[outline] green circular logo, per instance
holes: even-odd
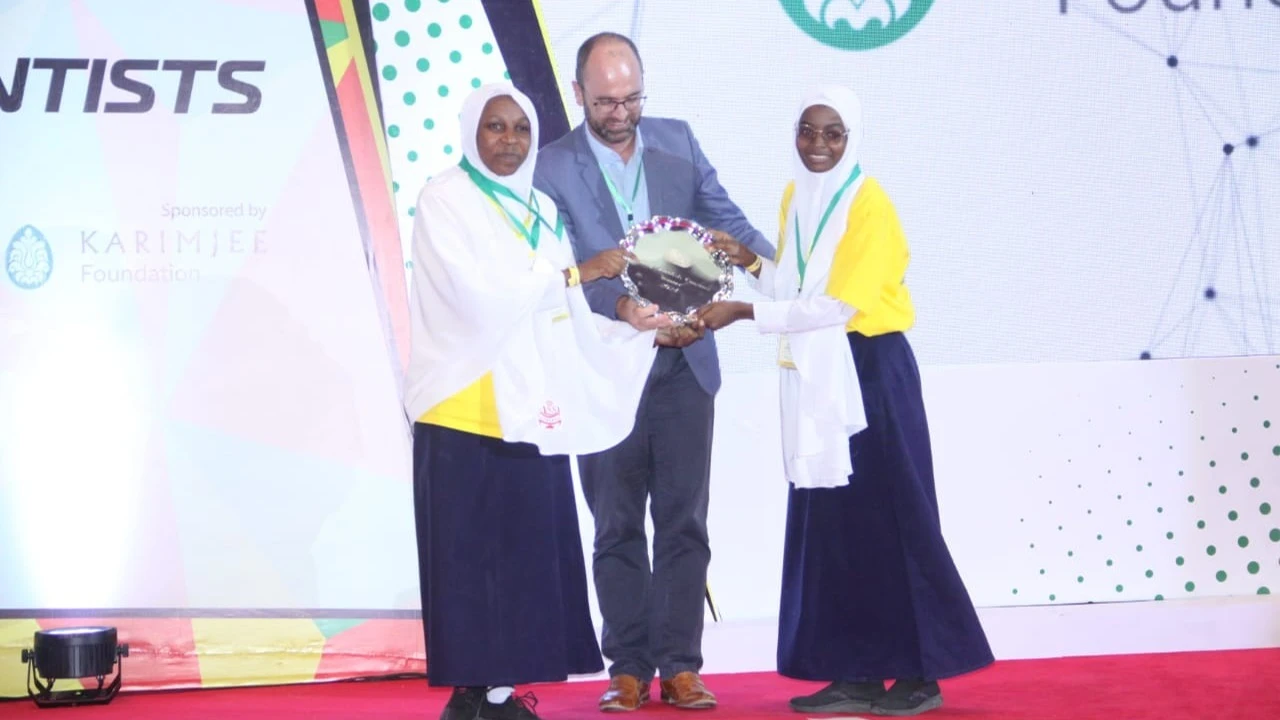
[[[918,24],[932,6],[934,0],[780,0],[784,10],[804,32],[820,42],[839,49],[854,51],[872,50],[889,44],[904,36]]]

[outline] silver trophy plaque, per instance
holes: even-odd
[[[733,290],[733,269],[724,254],[713,247],[711,233],[693,221],[677,217],[658,216],[633,226],[619,244],[634,255],[620,277],[630,296],[643,306],[655,304],[678,325],[693,321],[696,310],[711,302],[729,299]]]

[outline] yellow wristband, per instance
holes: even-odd
[[[757,254],[755,261],[745,268],[746,272],[754,274],[761,269],[763,262],[761,257]]]
[[[569,276],[568,279],[567,287],[574,287],[579,285],[581,280],[580,271],[577,265],[568,267]]]

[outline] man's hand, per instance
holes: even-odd
[[[747,319],[754,319],[754,307],[749,303],[734,301],[721,301],[711,303],[699,309],[697,313],[699,321],[712,330],[718,330],[729,325],[738,320]]]
[[[638,330],[643,331],[672,327],[672,319],[661,312],[657,305],[652,304],[642,307],[628,295],[622,295],[617,302],[616,309],[617,317]]]
[[[705,327],[699,320],[685,325],[673,325],[658,331],[655,341],[657,345],[662,347],[683,348],[703,338],[705,334]]]

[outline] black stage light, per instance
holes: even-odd
[[[90,704],[105,704],[111,701],[120,689],[122,680],[122,658],[128,656],[128,645],[117,645],[117,630],[113,627],[75,627],[38,631],[34,633],[34,648],[21,650],[22,662],[28,665],[27,689],[29,695],[38,706],[45,707]],[[91,682],[84,682],[85,689],[54,691],[54,683],[60,679],[80,679],[96,678],[96,688],[89,688]],[[120,664],[109,684],[104,680],[119,660]]]

